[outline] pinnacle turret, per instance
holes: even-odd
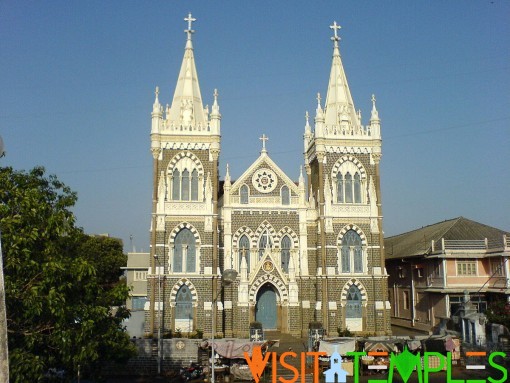
[[[375,95],[372,95],[371,102],[372,100],[372,107],[370,123],[370,128],[371,136],[376,139],[380,139],[381,138],[380,125],[380,120],[377,109],[376,108],[376,100]]]

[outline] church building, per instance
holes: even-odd
[[[304,161],[299,179],[295,181],[285,174],[271,158],[265,144],[267,138],[263,133],[261,154],[245,172],[234,179],[228,169],[218,169],[221,146],[221,118],[218,92],[214,90],[212,108],[204,107],[195,64],[192,23],[196,20],[190,14],[185,19],[187,24],[184,54],[171,105],[161,106],[157,87],[152,111],[151,150],[153,157],[153,188],[150,261],[146,310],[146,333],[169,332],[193,333],[202,331],[205,336],[247,337],[252,323],[259,322],[265,331],[272,330],[299,336],[307,335],[310,323],[320,322],[329,335],[336,335],[338,329],[360,334],[390,334],[390,309],[384,255],[379,165],[381,157],[381,139],[380,120],[373,95],[371,116],[368,124],[362,126],[361,111],[355,109],[340,54],[337,22],[331,26],[333,47],[331,68],[325,103],[318,94],[314,119],[307,114],[304,129],[296,127],[296,134],[303,134]],[[236,277],[234,281],[225,281],[225,269]]]

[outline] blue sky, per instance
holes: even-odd
[[[510,2],[506,1],[265,1],[48,1],[0,1],[0,134],[6,143],[7,155],[0,164],[23,170],[40,164],[78,192],[79,200],[75,208],[78,223],[89,233],[107,233],[122,238],[129,249],[130,235],[137,250],[148,250],[151,197],[150,115],[156,86],[161,87],[160,101],[170,104],[184,51],[186,23],[182,20],[190,10],[197,19],[194,38],[195,56],[204,104],[211,104],[214,87],[219,89],[222,124],[221,178],[228,162],[235,179],[258,157],[261,145],[258,138],[264,133],[269,136],[268,153],[290,177],[297,180],[303,159],[304,111],[314,114],[317,91],[325,96],[332,56],[331,25],[335,19],[342,27],[340,49],[356,108],[362,109],[363,123],[369,122],[371,93],[376,95],[383,135],[382,194],[385,234],[392,235],[461,215],[510,232]]]

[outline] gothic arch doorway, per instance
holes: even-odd
[[[270,283],[266,283],[258,290],[256,298],[255,315],[255,319],[262,324],[264,330],[276,330],[278,326],[277,303],[278,298],[276,288]]]

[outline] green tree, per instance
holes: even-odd
[[[69,376],[75,376],[79,369],[84,375],[99,372],[101,363],[127,358],[133,355],[134,349],[122,327],[122,320],[130,315],[122,306],[128,294],[128,289],[124,281],[119,280],[121,266],[126,264],[120,241],[114,239],[88,236],[75,226],[75,218],[71,211],[77,199],[76,194],[54,176],[46,176],[43,168],[38,167],[28,172],[15,171],[11,168],[0,168],[0,228],[2,232],[9,348],[10,377],[13,382],[38,382],[49,368],[64,368]]]
[[[497,299],[490,304],[486,314],[489,322],[491,323],[504,325],[510,331],[510,313],[508,308],[507,303],[502,297],[501,299]]]

